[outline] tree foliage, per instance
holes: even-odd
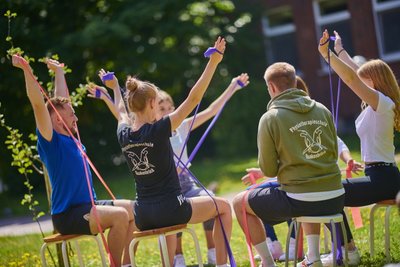
[[[212,45],[218,35],[224,36],[228,42],[226,54],[201,105],[204,108],[222,92],[233,77],[243,72],[249,72],[251,79],[251,85],[233,97],[201,150],[200,156],[228,156],[256,153],[256,132],[258,119],[264,110],[268,99],[261,79],[265,66],[262,37],[260,31],[259,6],[250,1],[210,0],[206,1],[156,0],[139,1],[129,0],[120,0],[56,1],[15,0],[0,2],[0,10],[4,11],[9,9],[18,14],[11,26],[12,38],[8,32],[6,17],[0,19],[0,37],[4,39],[10,37],[9,41],[25,50],[27,54],[35,58],[57,54],[73,71],[66,76],[70,88],[75,88],[90,79],[98,82],[97,71],[102,68],[114,71],[123,85],[126,75],[132,74],[153,82],[171,94],[178,105],[186,96],[189,90],[200,75],[206,63],[202,54],[207,47]],[[84,108],[77,109],[82,140],[86,145],[89,155],[102,171],[117,163],[121,153],[115,137],[115,120],[103,104],[90,99],[80,99],[84,104]],[[24,132],[33,132],[35,128],[32,110],[26,97],[22,74],[12,68],[6,53],[10,46],[9,42],[0,42],[0,99],[3,103],[1,112],[13,126]],[[0,178],[8,184],[11,190],[19,190],[17,184],[13,184],[13,173],[8,166],[12,159],[4,147],[0,147]],[[45,84],[51,81],[47,68],[39,62],[31,63],[37,76]],[[202,131],[198,129],[193,136],[190,145],[196,142]],[[0,133],[1,143],[4,135]]]

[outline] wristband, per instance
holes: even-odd
[[[223,53],[219,51],[219,50],[214,47],[209,47],[204,53],[204,57],[209,57],[214,53],[216,52],[222,55],[223,55]]]
[[[106,74],[102,76],[102,81],[104,82],[108,80],[112,80],[114,75],[114,72],[110,72],[106,73]]]

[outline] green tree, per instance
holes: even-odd
[[[13,42],[25,49],[28,54],[35,58],[56,54],[74,71],[67,76],[68,85],[72,88],[86,81],[87,77],[96,81],[97,71],[102,67],[116,72],[122,85],[127,74],[134,74],[143,79],[150,80],[171,94],[179,104],[199,76],[206,62],[202,55],[206,48],[211,45],[218,35],[226,37],[228,44],[227,54],[212,82],[211,87],[201,104],[204,108],[227,86],[232,77],[242,72],[248,72],[251,77],[251,85],[232,99],[200,151],[199,156],[230,156],[256,153],[256,134],[257,122],[266,105],[267,95],[261,78],[265,68],[262,36],[260,32],[260,7],[252,1],[213,1],[150,0],[146,1],[122,0],[56,1],[15,0],[0,2],[0,10],[10,9],[19,14],[11,26]],[[102,172],[109,169],[121,153],[115,137],[115,121],[102,103],[87,99],[84,109],[77,109],[82,140],[87,148],[90,156]],[[13,69],[4,52],[0,56],[0,99],[3,103],[2,111],[10,124],[24,132],[33,132],[35,128],[32,111],[25,93],[22,75]],[[8,167],[11,159],[4,147],[0,147],[0,178],[7,183],[13,192],[20,190],[19,185],[12,177],[17,174]],[[44,65],[39,63],[32,63],[37,75],[45,84],[51,80]],[[7,18],[0,18],[0,25],[4,25],[0,30],[1,36],[7,36]],[[198,130],[194,133],[189,145],[191,148],[203,131]],[[9,47],[7,43],[0,42],[0,51],[6,51]],[[33,179],[37,185],[42,184],[40,179]]]

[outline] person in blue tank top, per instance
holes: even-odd
[[[14,55],[12,61],[14,66],[23,70],[28,98],[31,103],[36,121],[38,141],[37,145],[39,155],[48,171],[52,188],[51,199],[52,203],[51,208],[52,219],[55,229],[62,234],[95,234],[99,232],[97,222],[105,229],[109,228],[108,244],[115,266],[121,266],[122,255],[125,248],[123,263],[129,265],[129,246],[134,228],[133,217],[133,202],[129,200],[112,200],[95,201],[97,213],[97,219],[94,215],[90,194],[96,199],[96,195],[92,183],[92,178],[89,165],[82,155],[79,145],[85,150],[84,146],[73,136],[69,132],[75,135],[77,131],[76,123],[78,119],[70,102],[69,95],[62,64],[49,58],[46,63],[49,69],[55,73],[55,84],[54,97],[45,103],[38,83],[28,62],[18,55]],[[90,192],[88,186],[87,177],[89,180]]]

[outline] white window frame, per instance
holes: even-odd
[[[294,23],[288,23],[276,26],[271,26],[270,27],[268,18],[266,16],[262,17],[262,28],[264,37],[269,38],[287,34],[294,33],[295,33],[296,29],[296,27]],[[269,60],[274,57],[271,55],[271,51],[267,51],[267,62],[270,63],[268,60]]]
[[[317,0],[313,0],[314,21],[315,19],[317,42],[318,44],[320,36],[322,36],[322,32],[321,25],[331,24],[334,23],[347,20],[350,20],[351,16],[349,11],[347,10],[342,11],[327,15],[321,15],[319,3],[321,1]],[[329,72],[329,68],[322,57],[320,57],[320,60],[322,68],[322,73],[325,74]]]
[[[385,53],[384,52],[384,41],[380,33],[379,17],[379,13],[392,9],[396,8],[400,8],[400,0],[394,0],[389,2],[379,3],[378,4],[377,0],[372,0],[373,11],[376,36],[378,44],[379,54],[381,59],[387,62],[391,62],[400,60],[400,48],[397,52]]]

